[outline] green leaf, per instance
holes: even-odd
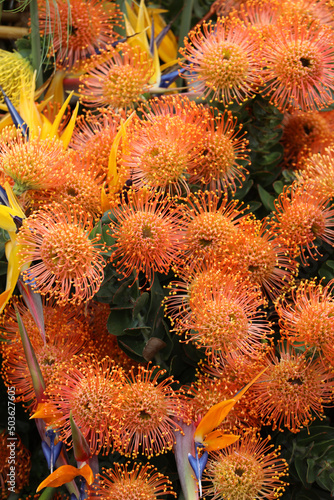
[[[298,476],[300,480],[306,488],[308,486],[306,475],[307,470],[306,465],[303,459],[296,457],[294,463]]]
[[[148,302],[149,298],[149,293],[145,292],[141,294],[135,302],[134,304],[133,311],[133,318],[135,318],[145,307]]]
[[[132,308],[126,308],[122,309],[118,308],[116,309],[111,309],[107,322],[107,328],[109,333],[116,336],[120,336],[124,334],[124,329],[132,328],[136,326],[132,318]]]
[[[269,211],[274,211],[275,209],[274,200],[276,199],[271,195],[259,184],[257,187],[258,187],[258,191],[260,196],[260,198],[265,208]]]
[[[273,183],[273,187],[275,191],[278,195],[282,193],[284,187],[284,183],[281,181],[276,181]]]
[[[312,458],[308,458],[307,461],[307,468],[306,479],[308,483],[312,483],[315,481],[316,477],[316,470],[315,472],[316,461]]]

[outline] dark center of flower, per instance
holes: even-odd
[[[245,470],[239,467],[235,469],[235,474],[240,477],[244,474]]]
[[[312,133],[313,129],[313,127],[307,124],[304,124],[303,127],[305,134],[308,135]]]
[[[289,383],[293,385],[297,385],[299,386],[303,385],[303,381],[298,377],[294,378],[290,378],[286,381]]]
[[[153,234],[151,229],[148,225],[144,225],[142,229],[142,237],[145,238],[153,238]]]
[[[199,245],[203,247],[207,247],[207,246],[211,245],[213,240],[212,239],[200,238],[199,241]]]
[[[141,410],[139,415],[140,419],[145,420],[149,420],[151,419],[151,415],[145,410]]]
[[[67,194],[70,196],[77,196],[78,193],[77,192],[73,187],[67,189]]]
[[[311,62],[309,58],[301,57],[300,59],[300,63],[301,62],[303,67],[311,67]]]

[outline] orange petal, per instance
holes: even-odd
[[[239,435],[229,434],[223,434],[221,430],[217,430],[212,432],[207,435],[204,442],[205,450],[208,452],[212,451],[216,451],[231,445],[232,444],[237,441],[240,437]]]
[[[212,406],[209,410],[204,416],[197,427],[194,435],[194,439],[196,442],[203,443],[205,436],[218,427],[236,403],[236,399],[229,399],[231,400],[226,400],[216,404],[217,405]]]
[[[89,465],[87,463],[80,469],[70,465],[65,465],[58,468],[45,479],[38,487],[36,491],[37,492],[46,487],[58,487],[73,480],[76,476],[83,476],[86,480],[89,485],[93,483],[94,479],[94,475]]]
[[[256,381],[268,368],[269,367],[265,367],[260,373],[255,376],[251,382],[250,382],[245,386],[234,396],[233,397],[234,400],[237,401],[241,399],[241,398],[245,393]]]
[[[49,425],[53,425],[55,421],[59,420],[63,415],[61,412],[57,411],[55,406],[54,406],[49,403],[45,402],[46,403],[39,403],[37,406],[37,410],[30,417],[30,419],[33,419],[38,418],[43,419],[46,424]]]

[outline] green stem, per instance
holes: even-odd
[[[36,83],[37,89],[43,85],[43,79],[41,63],[41,46],[39,26],[38,7],[37,0],[31,0],[30,5],[31,29],[31,51],[33,68],[37,71]]]
[[[191,25],[192,13],[194,2],[194,0],[184,0],[184,4],[182,13],[180,29],[179,36],[179,47],[183,47],[184,45],[184,38],[188,35]]]
[[[41,495],[40,494],[39,500],[50,500],[53,498],[55,491],[56,493],[56,488],[50,487],[46,487],[48,488],[45,488]]]

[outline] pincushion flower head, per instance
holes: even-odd
[[[190,171],[189,184],[201,184],[207,186],[209,190],[227,193],[229,189],[233,192],[242,184],[246,177],[245,176],[248,172],[242,164],[240,160],[247,163],[247,146],[248,142],[240,132],[242,126],[237,127],[236,121],[229,112],[214,117],[214,110],[212,110],[202,137],[202,148],[200,160],[197,163]]]
[[[45,327],[45,338],[44,342],[41,333],[28,309],[21,304],[16,304],[19,310],[37,360],[45,384],[47,387],[53,376],[58,370],[61,363],[66,362],[70,364],[72,356],[82,353],[90,347],[88,329],[83,319],[75,319],[73,312],[69,308],[57,307],[49,301],[48,305],[44,305],[43,312]],[[19,329],[13,308],[8,306],[4,320],[4,327],[3,337],[6,341],[3,345],[3,353],[2,375],[7,386],[16,386],[16,401],[23,401],[28,408],[36,404],[36,397],[32,379],[25,356],[24,346],[19,333]]]
[[[0,168],[4,173],[12,178],[14,182],[14,190],[18,195],[28,190],[39,190],[58,187],[65,183],[71,168],[71,162],[68,151],[64,150],[62,141],[56,138],[50,138],[42,139],[38,137],[34,137],[29,140],[23,138],[21,133],[18,132],[16,139],[7,143],[0,144]]]
[[[60,305],[67,302],[78,303],[89,300],[98,290],[104,277],[103,268],[105,264],[102,254],[103,250],[96,240],[89,240],[89,233],[92,228],[92,221],[88,214],[75,208],[71,209],[55,204],[33,213],[22,226],[18,235],[18,241],[21,246],[20,253],[20,259],[21,265],[33,261],[33,265],[25,272],[24,278],[35,290],[44,295],[51,294]]]
[[[238,224],[244,219],[243,211],[241,207],[235,199],[229,203],[227,197],[219,198],[215,193],[206,191],[201,191],[189,196],[185,199],[184,210],[186,225],[184,244],[182,251],[191,268],[199,263],[206,261],[223,261],[230,252],[232,247],[238,238]]]
[[[72,416],[89,446],[91,454],[97,454],[101,451],[108,453],[112,447],[112,422],[115,417],[114,406],[119,394],[123,391],[124,381],[124,372],[108,357],[99,360],[92,355],[73,356],[73,362],[69,367],[67,361],[60,365],[58,372],[53,378],[47,390],[48,402],[44,405],[50,416],[54,416],[54,426],[60,429],[60,438],[70,445],[72,444],[70,415],[72,411]]]
[[[319,242],[323,241],[329,244],[333,244],[334,240],[334,211],[328,195],[321,194],[313,184],[306,182],[299,186],[296,183],[284,190],[275,202],[276,213],[275,218],[271,223],[273,228],[279,239],[289,250],[291,254],[295,257],[299,256],[303,265],[307,264],[308,257],[316,258],[319,253],[317,246]]]
[[[8,499],[9,490],[9,486],[12,486],[14,495],[14,489],[18,497],[22,488],[29,483],[29,477],[31,466],[31,457],[30,453],[23,443],[18,435],[8,433],[3,429],[0,434],[0,499],[4,500]],[[15,476],[14,485],[9,484],[13,476],[11,467],[13,467],[13,463],[11,461],[13,458],[13,454],[15,458]],[[14,445],[14,454],[13,451],[13,443]]]
[[[117,498],[119,500],[154,500],[161,496],[170,495],[176,496],[171,486],[171,482],[167,477],[160,473],[152,466],[148,464],[144,465],[135,462],[131,467],[130,461],[124,464],[115,463],[113,470],[102,468],[102,473],[98,477],[99,483],[90,490],[88,497],[89,500],[104,498],[106,500],[113,500]]]
[[[268,369],[258,380],[253,387],[251,399],[251,405],[254,411],[261,419],[265,425],[271,425],[273,430],[277,429],[282,431],[286,429],[294,433],[298,432],[317,418],[322,418],[324,413],[324,406],[332,406],[332,375],[323,365],[320,361],[309,358],[303,353],[298,354],[290,344],[285,345],[280,343],[278,357],[273,351],[267,361]]]
[[[110,45],[120,37],[114,29],[120,25],[120,11],[114,3],[101,2],[98,0],[58,0],[54,2],[45,2],[41,0],[38,2],[39,8],[39,23],[42,34],[50,36],[52,40],[53,52],[55,54],[57,65],[64,68],[78,67],[83,61],[108,45]]]
[[[191,171],[195,170],[200,152],[202,132],[202,125],[196,126],[200,116],[198,110],[189,106],[190,116],[185,118],[187,107],[182,110],[181,106],[175,103],[176,113],[169,113],[172,102],[165,101],[165,107],[161,106],[153,108],[153,113],[147,114],[148,120],[136,120],[128,135],[128,147],[121,160],[122,165],[131,172],[131,178],[133,185],[137,188],[145,187],[162,191],[167,191],[172,195],[178,195],[189,192],[188,180]]]
[[[140,366],[136,370],[132,368],[127,376],[126,383],[119,394],[119,398],[115,404],[115,413],[116,417],[113,427],[113,434],[115,445],[119,451],[127,456],[137,456],[139,452],[149,457],[164,453],[172,448],[175,440],[174,431],[180,428],[175,422],[173,418],[180,418],[184,411],[184,405],[182,400],[172,387],[174,381],[172,377],[160,379],[166,372],[155,366],[147,368]]]
[[[217,283],[210,288],[205,288],[192,294],[189,305],[191,312],[188,319],[181,324],[181,330],[177,326],[178,333],[185,331],[186,340],[194,342],[198,348],[204,347],[207,354],[223,351],[226,355],[231,350],[240,350],[246,353],[256,356],[256,350],[271,331],[270,326],[260,309],[263,304],[263,299],[259,294],[258,290],[251,288],[247,282],[243,284],[233,276],[221,283]]]
[[[81,78],[82,84],[80,92],[82,101],[85,105],[94,107],[98,106],[109,107],[117,110],[133,108],[136,103],[141,100],[144,93],[148,91],[150,87],[149,83],[153,73],[153,66],[152,59],[148,56],[147,52],[142,50],[139,46],[134,48],[126,44],[122,44],[121,52],[118,48],[96,57],[88,65],[85,73]]]
[[[266,62],[263,74],[265,95],[269,95],[271,100],[281,111],[291,107],[304,110],[314,110],[324,107],[333,101],[332,94],[334,87],[334,69],[332,63],[334,55],[333,32],[328,26],[319,27],[318,23],[301,22],[297,16],[292,21],[289,16],[275,24],[272,28],[271,35],[267,37],[264,47],[263,55]]]
[[[227,105],[235,101],[241,103],[254,95],[260,83],[261,57],[259,46],[252,37],[251,31],[238,21],[227,21],[223,18],[219,18],[216,24],[204,24],[202,33],[202,27],[196,27],[189,35],[189,39],[185,41],[185,48],[180,51],[186,60],[180,62],[181,67],[188,71],[190,75],[185,74],[185,78],[189,81],[190,90],[200,94],[205,98],[211,95],[214,99]]]
[[[1,80],[0,82],[2,87],[14,106],[18,106],[22,89],[22,87],[27,89],[30,88],[33,78],[33,73],[31,65],[29,61],[21,56],[18,52],[10,52],[0,49]],[[1,92],[0,95],[0,109],[7,111],[7,106],[4,106],[4,100]]]
[[[113,210],[113,215],[116,222],[110,223],[110,234],[115,240],[114,249],[111,258],[119,271],[127,277],[134,271],[138,275],[143,272],[147,281],[152,282],[155,272],[168,273],[171,265],[176,258],[182,244],[182,233],[183,223],[181,213],[168,198],[158,193],[151,193],[145,189],[136,193],[129,193],[129,203],[121,205]]]
[[[279,315],[279,322],[281,329],[281,334],[297,346],[298,345],[317,353],[321,358],[325,365],[328,361],[333,367],[334,363],[334,301],[332,293],[333,281],[324,286],[314,281],[308,281],[306,282],[301,282],[297,288],[293,288],[291,292],[291,301],[286,298],[279,301],[276,306],[277,311]]]
[[[282,122],[283,128],[283,132],[281,141],[284,148],[284,163],[287,168],[299,169],[304,170],[308,158],[317,153],[324,153],[326,148],[334,144],[334,136],[333,131],[334,119],[334,115],[333,111],[322,112],[314,111],[302,111],[298,110],[292,113],[286,113]]]
[[[296,175],[302,185],[305,182],[313,186],[316,191],[320,194],[331,199],[334,195],[334,143],[333,146],[325,149],[325,150],[322,154],[318,153],[311,156],[305,161],[303,170]]]
[[[211,454],[203,476],[203,494],[208,495],[214,500],[251,500],[255,499],[272,500],[276,499],[282,495],[287,484],[282,478],[288,474],[288,463],[280,456],[279,449],[273,450],[273,446],[268,444],[269,439],[262,439],[251,433],[242,438],[237,442],[220,451]]]

